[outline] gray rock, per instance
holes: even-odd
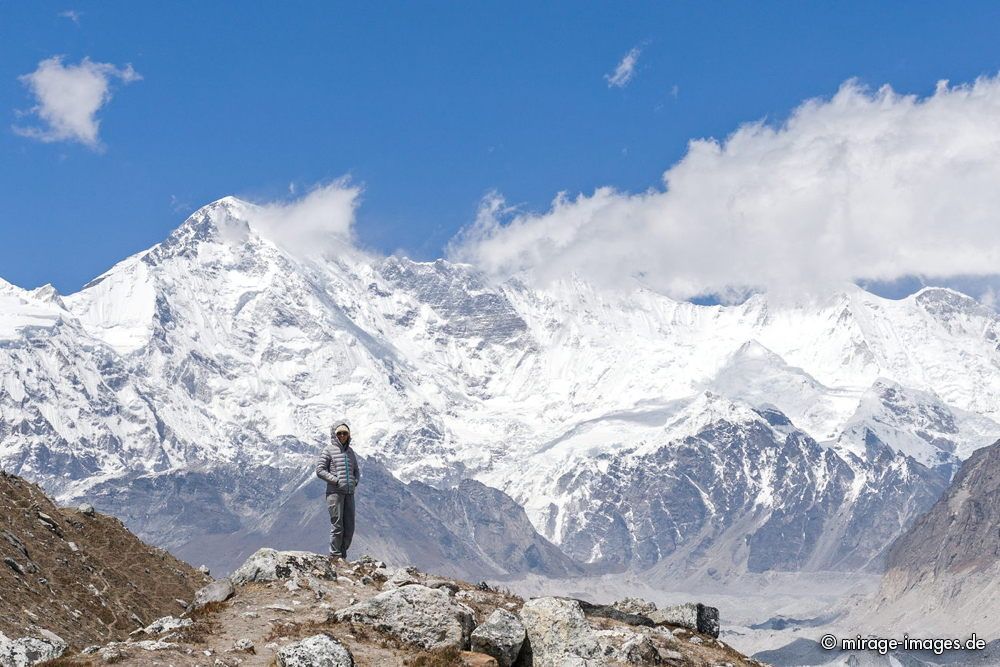
[[[613,603],[611,606],[612,607],[624,613],[647,616],[656,611],[657,608],[655,604],[641,598],[627,597]]]
[[[236,570],[229,577],[235,586],[253,582],[265,582],[290,580],[305,583],[310,576],[326,580],[334,580],[338,577],[327,556],[303,551],[279,551],[263,547],[253,554]]]
[[[252,640],[247,638],[243,638],[236,641],[233,646],[232,650],[238,652],[251,653],[255,653],[255,646]]]
[[[25,572],[21,565],[11,557],[4,557],[3,562],[13,571],[20,576],[24,576]]]
[[[187,609],[188,613],[202,608],[211,603],[218,602],[222,602],[230,598],[234,593],[234,587],[232,583],[227,577],[213,582],[198,590],[195,595],[194,599]]]
[[[454,581],[435,579],[433,580],[428,580],[425,585],[430,588],[443,589],[451,595],[456,594],[460,589],[458,585]]]
[[[382,586],[382,590],[390,590],[413,584],[424,584],[425,578],[415,567],[404,567],[398,569],[393,572]]]
[[[60,657],[66,651],[67,643],[58,636],[46,630],[40,631],[41,637],[24,637],[14,640],[9,639],[6,635],[0,632],[0,665],[7,667],[29,667],[35,664]]]
[[[704,605],[700,603],[687,603],[658,609],[648,616],[656,624],[669,624],[684,627],[717,638],[719,634],[719,612],[717,608]]]
[[[338,641],[325,634],[319,634],[277,650],[276,660],[279,667],[354,667],[354,659],[348,648]]]
[[[88,516],[93,516],[97,513],[93,505],[85,503],[80,505],[77,509],[81,513]]]
[[[2,530],[0,533],[0,537],[2,537],[22,555],[26,559],[30,560],[29,552],[23,542],[14,534],[6,530]]]
[[[473,611],[467,606],[456,601],[444,591],[417,584],[413,584],[382,592],[368,600],[354,604],[333,614],[336,621],[348,621],[369,625],[393,635],[402,641],[428,649],[452,647],[463,649],[469,645],[469,637],[475,625]]]
[[[159,640],[141,640],[143,641],[132,642],[128,642],[127,645],[136,647],[148,651],[153,651],[166,650],[179,647],[177,643],[170,642]]]
[[[614,662],[632,665],[656,665],[661,663],[661,652],[647,634],[626,628],[617,628],[613,629],[594,631],[601,648],[602,653],[605,657]]]
[[[207,576],[210,576],[211,572],[209,568],[206,565],[202,564],[198,569],[199,572]]]
[[[516,661],[523,645],[526,635],[525,628],[517,616],[507,610],[496,609],[484,623],[476,628],[471,635],[471,650],[489,655],[496,659],[500,667],[511,667]]]
[[[113,642],[101,648],[97,652],[99,656],[104,663],[111,664],[123,661],[129,657],[127,646],[123,643]]]
[[[544,597],[528,600],[521,609],[521,619],[526,631],[534,667],[589,667],[603,664],[602,650],[577,601],[563,598]]]
[[[183,619],[172,616],[167,616],[156,620],[152,623],[138,632],[150,635],[158,635],[170,631],[175,630],[192,625],[193,621],[187,617]]]
[[[685,663],[686,661],[683,654],[675,650],[671,650],[661,650],[660,653],[661,659],[668,662]]]
[[[598,605],[582,600],[576,599],[586,617],[601,617],[619,621],[630,625],[651,627],[655,625],[653,621],[647,616],[634,613],[625,612],[612,605]]]

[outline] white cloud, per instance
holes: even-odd
[[[76,10],[63,10],[56,15],[59,17],[68,19],[74,23],[79,24],[82,13]]]
[[[111,98],[111,83],[115,78],[125,84],[140,80],[141,76],[129,65],[119,68],[111,64],[94,62],[85,57],[78,65],[63,65],[62,56],[55,56],[41,61],[34,72],[18,77],[29,89],[38,103],[29,111],[36,115],[42,126],[13,126],[17,134],[46,142],[77,141],[93,149],[100,149],[99,131],[100,120],[95,117],[97,113]]]
[[[641,50],[637,47],[630,50],[621,60],[613,73],[605,75],[609,87],[623,87],[629,83],[634,76],[636,66]]]
[[[250,224],[262,234],[296,254],[311,255],[331,249],[355,244],[354,228],[356,211],[362,191],[361,187],[353,184],[345,177],[327,184],[316,186],[297,200],[266,203],[254,208]]]
[[[631,194],[604,187],[589,195],[558,195],[547,213],[511,212],[496,195],[486,201],[475,223],[459,234],[448,247],[450,258],[471,262],[501,277],[515,273],[543,282],[575,273],[605,286],[634,285],[636,280],[679,298],[758,287],[776,293],[824,290],[862,279],[889,281],[908,275],[939,276],[995,274],[1000,264],[1000,78],[980,78],[974,84],[951,87],[943,81],[929,98],[898,94],[886,86],[874,92],[847,81],[832,98],[806,101],[779,127],[760,122],[744,125],[723,141],[703,139],[690,142],[687,154],[663,175],[664,188]]]

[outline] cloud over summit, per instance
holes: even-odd
[[[356,243],[354,227],[356,211],[362,191],[361,186],[353,184],[345,177],[316,186],[300,197],[292,200],[263,203],[255,207],[252,212],[251,224],[266,237],[298,255],[311,255],[329,250],[341,249]]]
[[[777,126],[759,122],[745,124],[724,140],[701,139],[690,142],[686,155],[663,175],[664,187],[634,194],[603,187],[588,195],[558,195],[546,213],[513,213],[497,197],[485,204],[476,221],[453,240],[448,256],[473,263],[499,276],[521,273],[541,282],[574,273],[610,287],[640,282],[680,298],[749,287],[777,292],[822,290],[854,280],[892,280],[906,275],[943,276],[997,273],[1000,257],[1000,79],[987,76],[967,85],[951,86],[943,81],[928,98],[899,94],[887,86],[873,91],[849,80],[831,98],[809,100],[798,107],[785,122]]]

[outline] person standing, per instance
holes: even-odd
[[[333,423],[330,432],[331,443],[320,455],[316,471],[317,477],[327,482],[326,497],[331,523],[330,546],[330,557],[334,562],[347,559],[347,553],[352,540],[355,524],[355,505],[354,496],[360,476],[357,460],[351,445],[351,430],[345,419]]]

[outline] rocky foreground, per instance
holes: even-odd
[[[130,533],[119,520],[95,512],[92,507],[59,508],[36,486],[16,476],[0,474],[0,667],[121,664],[125,665],[326,667],[355,665],[470,666],[674,665],[729,666],[760,665],[719,641],[718,610],[696,603],[661,609],[640,599],[625,599],[608,606],[570,598],[539,597],[526,600],[496,587],[426,574],[412,567],[392,568],[371,558],[333,564],[324,556],[308,552],[260,549],[225,579],[213,580],[162,550],[147,545]]]
[[[628,599],[606,606],[569,598],[543,597],[526,600],[488,585],[434,577],[411,568],[393,569],[371,558],[331,564],[326,557],[306,552],[260,549],[228,578],[215,581],[199,590],[185,611],[175,616],[167,616],[136,630],[126,639],[71,650],[39,632],[34,639],[38,657],[58,658],[57,665],[194,665],[217,666],[348,667],[353,665],[547,667],[614,665],[735,666],[761,665],[718,640],[718,610],[696,604],[660,609],[644,600]],[[24,659],[4,664],[37,664]]]

